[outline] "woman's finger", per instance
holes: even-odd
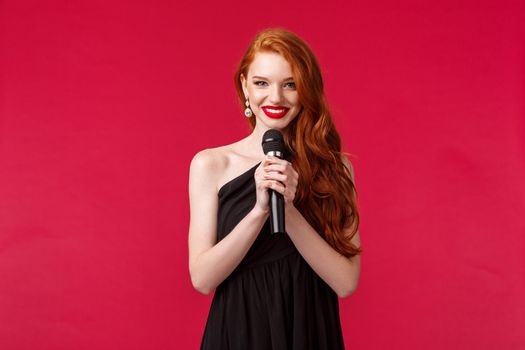
[[[268,172],[263,174],[263,178],[271,180],[276,180],[284,184],[288,179],[288,175],[279,173],[277,172]]]
[[[273,156],[268,156],[264,159],[267,160],[271,163],[281,164],[286,163],[290,163],[287,160],[283,159]]]
[[[274,190],[282,194],[284,194],[285,190],[285,188],[280,182],[273,180],[265,180],[263,183],[266,188]]]

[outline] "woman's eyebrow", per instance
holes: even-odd
[[[268,80],[268,78],[260,76],[254,76],[251,78],[256,79],[261,79]],[[293,80],[293,77],[289,77],[287,78],[286,78],[282,81]]]

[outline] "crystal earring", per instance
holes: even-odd
[[[253,116],[253,112],[250,107],[250,105],[248,99],[246,99],[245,104],[246,108],[244,112],[245,116],[248,118],[252,117]]]

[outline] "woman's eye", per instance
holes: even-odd
[[[254,85],[259,86],[265,86],[263,85],[268,84],[264,81],[256,81],[255,80]],[[294,87],[296,87],[294,82],[288,82],[290,83],[286,83],[285,86],[289,86],[294,89],[296,88]]]

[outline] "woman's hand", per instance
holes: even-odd
[[[257,200],[256,205],[262,210],[269,213],[269,198],[268,189],[272,189],[283,195],[285,203],[285,208],[293,204],[298,183],[298,174],[293,168],[291,163],[273,156],[267,156],[264,161],[260,164],[255,173],[255,178],[257,194]]]

